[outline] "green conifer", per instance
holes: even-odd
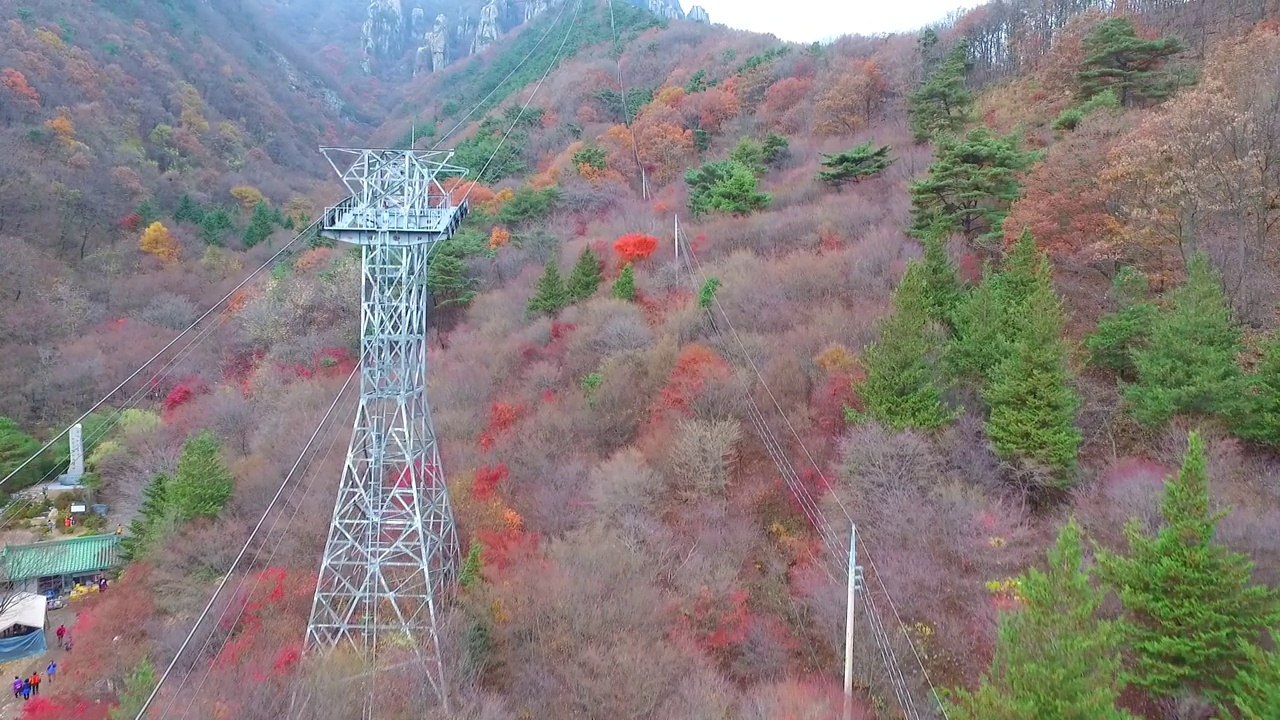
[[[940,136],[936,143],[934,158],[927,176],[911,183],[912,222],[908,232],[918,238],[931,233],[962,233],[970,240],[981,238],[993,241],[1003,236],[1002,224],[1012,202],[1018,199],[1022,187],[1017,174],[1029,168],[1038,155],[1020,150],[1021,140],[1017,135],[997,136],[984,126],[971,131],[964,137]]]
[[[1132,716],[1114,706],[1123,686],[1118,678],[1120,666],[1120,639],[1116,623],[1098,620],[1097,614],[1105,594],[1093,588],[1083,561],[1081,530],[1073,519],[1061,531],[1054,546],[1048,552],[1047,570],[1030,569],[1017,583],[1022,608],[1001,613],[994,659],[976,691],[959,690],[948,714],[955,720],[1129,720]]]
[[[963,292],[960,285],[956,266],[947,253],[944,234],[928,233],[922,240],[924,251],[922,266],[924,277],[926,302],[930,317],[950,329],[954,329],[957,315],[963,298]]]
[[[1096,366],[1108,369],[1130,380],[1134,373],[1132,354],[1134,349],[1146,346],[1150,329],[1157,316],[1157,308],[1152,303],[1144,301],[1149,289],[1146,277],[1130,268],[1122,268],[1114,278],[1112,293],[1119,307],[1118,311],[1101,317],[1096,329],[1086,340],[1085,345],[1089,353],[1090,363]]]
[[[1063,340],[1064,316],[1060,300],[1053,288],[1049,261],[1042,256],[1035,284],[1016,322],[1017,328],[1008,356],[996,365],[982,394],[990,409],[986,429],[997,456],[1052,471],[1049,482],[1058,487],[1066,487],[1069,472],[1075,465],[1082,434],[1074,425],[1081,400],[1071,385],[1067,343]]]
[[[614,298],[629,301],[635,301],[637,293],[632,265],[628,263],[622,269],[618,277],[614,282],[611,289],[611,293]]]
[[[230,498],[234,487],[234,478],[223,460],[221,443],[212,432],[205,431],[186,441],[180,456],[176,473],[165,494],[166,498],[178,520],[217,516]]]
[[[912,132],[917,143],[927,142],[940,133],[953,133],[961,131],[972,118],[973,95],[966,84],[966,76],[970,67],[968,42],[962,39],[948,53],[943,61],[930,72],[922,86],[908,97],[908,107]]]
[[[253,247],[268,239],[273,231],[273,224],[271,210],[265,201],[260,200],[255,206],[250,223],[244,234],[244,243],[246,247]]]
[[[1124,626],[1132,661],[1125,679],[1157,696],[1170,697],[1196,691],[1216,700],[1227,696],[1236,668],[1246,664],[1246,643],[1257,642],[1263,629],[1276,621],[1276,605],[1272,590],[1252,583],[1252,561],[1214,542],[1216,525],[1229,511],[1215,512],[1211,509],[1204,443],[1199,434],[1192,432],[1180,472],[1167,479],[1160,506],[1161,526],[1152,533],[1134,518],[1127,527],[1128,556],[1101,550],[1098,557],[1100,578],[1117,593],[1125,611]]]
[[[601,266],[593,251],[588,247],[583,250],[572,270],[568,278],[566,290],[569,303],[576,303],[590,298],[595,295],[603,278]]]
[[[1002,361],[1009,357],[1024,325],[1026,305],[1040,282],[1037,278],[1039,260],[1033,236],[1025,230],[1007,254],[1004,269],[996,271],[985,265],[981,283],[960,306],[956,314],[955,337],[947,348],[947,365],[954,376],[967,378],[980,385],[987,380]]]
[[[1262,359],[1256,369],[1248,378],[1248,391],[1232,421],[1233,430],[1236,435],[1250,441],[1280,448],[1280,338],[1274,338],[1264,346]]]
[[[180,198],[177,206],[174,211],[173,216],[176,222],[188,222],[194,224],[200,224],[204,216],[204,210],[194,200],[189,194],[184,193]]]
[[[937,329],[930,321],[925,292],[925,276],[921,262],[910,262],[893,296],[893,312],[880,322],[880,338],[866,349],[863,360],[867,377],[855,389],[865,406],[867,416],[894,430],[910,428],[935,429],[951,421],[956,413],[945,406],[937,364],[942,346]]]
[[[152,547],[166,525],[170,507],[167,494],[171,479],[165,473],[157,473],[143,489],[142,500],[138,515],[130,521],[129,532],[121,541],[122,556],[126,562],[130,562],[142,556]]]
[[[1229,699],[1221,703],[1224,717],[1231,717],[1230,712],[1233,707],[1242,720],[1274,720],[1280,717],[1280,652],[1265,652],[1249,644],[1245,649],[1246,664],[1240,669],[1231,686]],[[1277,645],[1273,630],[1273,647]]]
[[[827,169],[819,172],[816,179],[840,190],[847,183],[856,183],[865,178],[875,176],[889,167],[895,161],[889,154],[892,148],[887,145],[873,148],[872,141],[868,141],[845,152],[830,154],[823,153],[821,165]]]
[[[1121,104],[1128,105],[1145,100],[1157,100],[1165,98],[1176,89],[1177,83],[1171,74],[1163,70],[1164,59],[1183,51],[1182,42],[1172,37],[1149,40],[1138,36],[1131,17],[1118,16],[1107,19],[1097,24],[1083,42],[1084,57],[1078,76],[1080,96],[1086,100],[1107,89],[1114,90]]]
[[[1189,260],[1187,283],[1170,293],[1168,307],[1159,313],[1151,327],[1149,346],[1134,349],[1131,353],[1137,382],[1124,388],[1124,396],[1137,420],[1144,425],[1161,426],[1178,413],[1221,414],[1229,417],[1238,409],[1245,392],[1243,376],[1235,358],[1242,349],[1240,329],[1232,322],[1230,308],[1223,293],[1218,274],[1204,255],[1198,252]]]
[[[557,313],[568,304],[568,296],[559,271],[557,258],[554,254],[549,259],[542,275],[535,286],[534,293],[527,304],[527,313],[531,315],[544,314],[553,315]]]

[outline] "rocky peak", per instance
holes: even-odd
[[[524,21],[527,22],[544,13],[549,9],[549,0],[524,0]]]
[[[384,63],[394,63],[404,53],[405,22],[401,0],[371,0],[368,7],[366,19],[362,27],[362,45],[363,55],[362,66],[366,72],[372,73],[376,67]]]
[[[448,62],[447,54],[449,37],[448,20],[444,14],[440,14],[436,18],[434,25],[430,31],[426,33],[423,39],[424,43],[418,50],[415,60],[415,74],[422,71],[435,72],[442,71]]]
[[[647,0],[646,7],[652,12],[660,18],[669,20],[672,19],[683,19],[685,15],[678,0]]]
[[[706,9],[699,5],[695,5],[690,8],[686,18],[691,21],[707,24],[710,24],[710,17]]]
[[[488,0],[481,10],[480,17],[474,38],[471,45],[471,54],[478,54],[490,46],[499,37],[499,17],[501,13],[498,0]]]

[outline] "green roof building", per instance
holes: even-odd
[[[60,592],[70,589],[77,582],[88,584],[104,571],[120,565],[120,536],[113,534],[80,537],[21,545],[8,545],[0,553],[0,568],[3,572],[3,580],[8,582],[11,589],[44,594],[49,590]]]

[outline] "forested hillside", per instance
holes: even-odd
[[[85,423],[95,484],[128,523],[128,566],[108,593],[84,602],[63,677],[23,718],[134,717],[225,574],[228,584],[152,704],[149,717],[358,718],[372,691],[380,718],[442,717],[416,666],[365,664],[302,654],[302,642],[354,403],[341,389],[358,355],[359,256],[313,235],[272,258],[339,188],[321,172],[317,143],[450,149],[468,175],[447,185],[472,213],[432,259],[429,389],[463,549],[443,647],[453,718],[835,718],[841,709],[845,618],[844,551],[853,519],[867,581],[855,636],[855,717],[1042,718],[1280,718],[1280,664],[1274,642],[1280,574],[1280,349],[1276,244],[1280,183],[1280,14],[1267,3],[994,3],[918,33],[803,46],[599,2],[558,4],[477,56],[360,97],[334,69],[286,66],[217,3],[94,7],[90,17],[51,7],[11,11],[0,52],[6,172],[0,175],[6,266],[0,315],[7,359],[0,377],[1,473],[15,466],[266,261],[269,270],[229,296],[188,352],[130,384]],[[11,481],[15,489],[59,469],[55,453]],[[362,126],[342,97],[380,119]],[[285,480],[284,509],[261,515]],[[268,527],[237,560],[260,517]]]

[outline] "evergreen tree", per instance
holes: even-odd
[[[714,302],[720,283],[718,278],[712,277],[707,279],[699,291],[698,298],[699,307],[704,310],[709,310]]]
[[[762,151],[762,158],[765,164],[772,167],[776,166],[787,156],[789,148],[789,141],[785,136],[774,133],[770,133],[766,138],[763,144]]]
[[[157,473],[143,490],[142,501],[138,515],[130,522],[128,535],[121,539],[122,558],[128,563],[139,558],[152,548],[168,526],[170,507],[168,497],[168,489],[171,479],[165,473]]]
[[[867,416],[896,431],[907,428],[935,429],[951,421],[956,414],[943,404],[943,391],[936,365],[942,348],[938,333],[929,319],[923,265],[917,261],[910,262],[893,296],[893,312],[880,322],[880,338],[866,349],[863,360],[866,378],[855,390],[866,408]]]
[[[947,347],[947,362],[950,370],[956,377],[966,377],[980,384],[990,377],[999,364],[1010,355],[1023,325],[1026,305],[1039,283],[1037,276],[1039,264],[1033,236],[1024,231],[1006,257],[1006,267],[998,272],[984,265],[982,282],[959,307],[956,317],[954,340]]]
[[[938,138],[933,162],[926,177],[911,183],[912,222],[909,233],[918,238],[930,233],[962,233],[970,240],[980,237],[992,239],[1003,236],[1002,224],[1012,202],[1018,198],[1022,186],[1016,174],[1029,168],[1037,155],[1019,150],[1020,139],[1016,134],[1001,138],[984,127],[970,131],[963,139],[945,135]]]
[[[1280,448],[1280,338],[1274,338],[1263,348],[1263,357],[1257,368],[1248,378],[1248,390],[1232,423],[1233,431],[1238,437],[1258,443]]]
[[[1067,484],[1066,474],[1075,467],[1081,436],[1074,423],[1081,399],[1071,386],[1068,346],[1063,339],[1064,317],[1060,300],[1053,288],[1048,258],[1042,255],[1036,281],[1023,309],[1009,355],[996,366],[982,394],[990,410],[986,430],[996,454],[1005,460],[1015,460],[1052,471],[1051,483],[1060,488]]]
[[[1146,346],[1149,331],[1157,316],[1157,309],[1152,303],[1143,301],[1149,291],[1146,277],[1130,268],[1122,268],[1114,279],[1112,292],[1119,306],[1119,311],[1100,317],[1096,330],[1085,340],[1091,364],[1108,369],[1126,378],[1132,378],[1134,372],[1132,353],[1134,349]]]
[[[751,167],[734,160],[708,163],[699,168],[691,168],[687,170],[685,178],[690,190],[688,206],[693,215],[702,216],[712,212],[721,212],[744,215],[763,209],[771,202],[771,195],[758,191],[758,179]]]
[[[828,169],[819,172],[816,179],[840,190],[846,183],[856,183],[865,178],[879,174],[889,167],[895,160],[889,155],[891,147],[887,145],[873,148],[871,140],[845,152],[832,154],[822,154],[823,160],[821,165]]]
[[[1198,253],[1189,260],[1187,283],[1170,293],[1168,307],[1158,314],[1151,327],[1149,345],[1131,351],[1137,382],[1124,388],[1124,396],[1137,420],[1147,426],[1161,426],[1178,413],[1222,414],[1231,417],[1244,395],[1244,379],[1235,359],[1241,349],[1241,332],[1232,322],[1230,308],[1223,293],[1219,276],[1203,253]]]
[[[1084,58],[1077,76],[1080,95],[1086,101],[1106,89],[1115,90],[1121,105],[1128,105],[1147,100],[1160,100],[1171,94],[1178,87],[1175,79],[1163,69],[1164,60],[1184,50],[1180,41],[1172,37],[1148,40],[1137,35],[1130,17],[1113,17],[1099,23],[1085,39],[1083,44]]]
[[[764,155],[764,149],[762,144],[750,138],[742,138],[730,155],[730,160],[735,161],[749,168],[757,175],[764,175],[768,169],[765,164]]]
[[[204,211],[199,226],[198,236],[206,245],[215,246],[222,246],[226,234],[233,226],[231,214],[221,207]]]
[[[557,259],[554,254],[548,261],[543,274],[535,286],[534,294],[530,299],[527,306],[527,314],[534,315],[543,313],[552,315],[556,314],[568,304],[568,296],[559,271]]]
[[[16,422],[9,418],[0,416],[0,479],[5,479],[17,468],[41,450],[43,444],[22,430]],[[29,463],[10,480],[13,485],[10,490],[21,489],[37,483],[49,469],[37,458]]]
[[[1254,646],[1248,644],[1244,649],[1246,664],[1240,668],[1231,686],[1229,699],[1221,704],[1224,716],[1230,717],[1231,708],[1235,709],[1243,720],[1274,720],[1280,717],[1280,654],[1273,652],[1265,652]],[[1273,630],[1273,646],[1277,645]]]
[[[618,277],[614,282],[611,289],[611,294],[615,298],[627,301],[635,301],[637,297],[637,293],[632,265],[628,263],[622,269]]]
[[[107,712],[109,720],[129,720],[137,716],[155,687],[156,683],[155,671],[150,659],[145,656],[125,680],[118,697],[118,704]]]
[[[427,272],[428,284],[434,304],[438,309],[456,305],[463,306],[468,304],[477,293],[477,282],[466,259],[477,252],[474,242],[468,242],[467,231],[463,230],[439,244],[431,257]]]
[[[187,222],[198,225],[202,222],[204,215],[204,210],[194,200],[189,194],[184,193],[180,198],[177,206],[174,211],[173,216],[176,222]]]
[[[951,329],[955,328],[957,316],[963,299],[963,292],[960,285],[956,266],[948,256],[945,245],[945,236],[929,233],[922,240],[924,247],[922,270],[924,277],[926,303],[930,318]]]
[[[1162,524],[1152,535],[1136,518],[1127,525],[1128,556],[1099,551],[1100,576],[1118,595],[1124,607],[1127,643],[1132,656],[1126,680],[1158,696],[1172,697],[1189,692],[1199,692],[1212,699],[1222,699],[1228,691],[1236,668],[1246,664],[1246,645],[1258,640],[1262,629],[1276,620],[1275,601],[1271,590],[1251,583],[1252,563],[1247,557],[1214,543],[1215,526],[1228,512],[1214,513],[1210,508],[1204,441],[1193,431],[1180,473],[1167,479],[1160,505]]]
[[[603,278],[601,266],[593,251],[588,247],[583,250],[572,270],[568,278],[566,290],[569,304],[576,303],[590,298],[595,295]]]
[[[470,547],[459,572],[458,581],[463,588],[467,588],[476,582],[481,580],[481,572],[483,564],[481,543],[472,540]]]
[[[171,507],[179,522],[195,518],[216,516],[231,496],[234,484],[233,476],[223,461],[221,454],[221,443],[212,432],[205,431],[190,439],[184,444],[175,476],[165,491],[166,500]]]
[[[923,85],[908,97],[908,108],[913,136],[917,143],[926,142],[941,133],[955,133],[961,131],[971,120],[973,104],[973,95],[966,85],[966,75],[971,66],[969,60],[969,43],[963,39],[951,49],[941,63],[929,73]]]
[[[249,225],[246,229],[243,238],[246,247],[254,247],[270,237],[273,231],[273,224],[270,209],[266,202],[260,200],[255,206]]]
[[[1114,706],[1122,688],[1118,677],[1120,668],[1119,633],[1115,623],[1096,619],[1105,594],[1093,588],[1083,562],[1081,530],[1073,519],[1061,531],[1054,546],[1048,552],[1047,570],[1030,569],[1018,582],[1021,609],[1001,613],[993,664],[976,691],[959,690],[952,704],[950,716],[956,720],[1130,720],[1132,716]]]

